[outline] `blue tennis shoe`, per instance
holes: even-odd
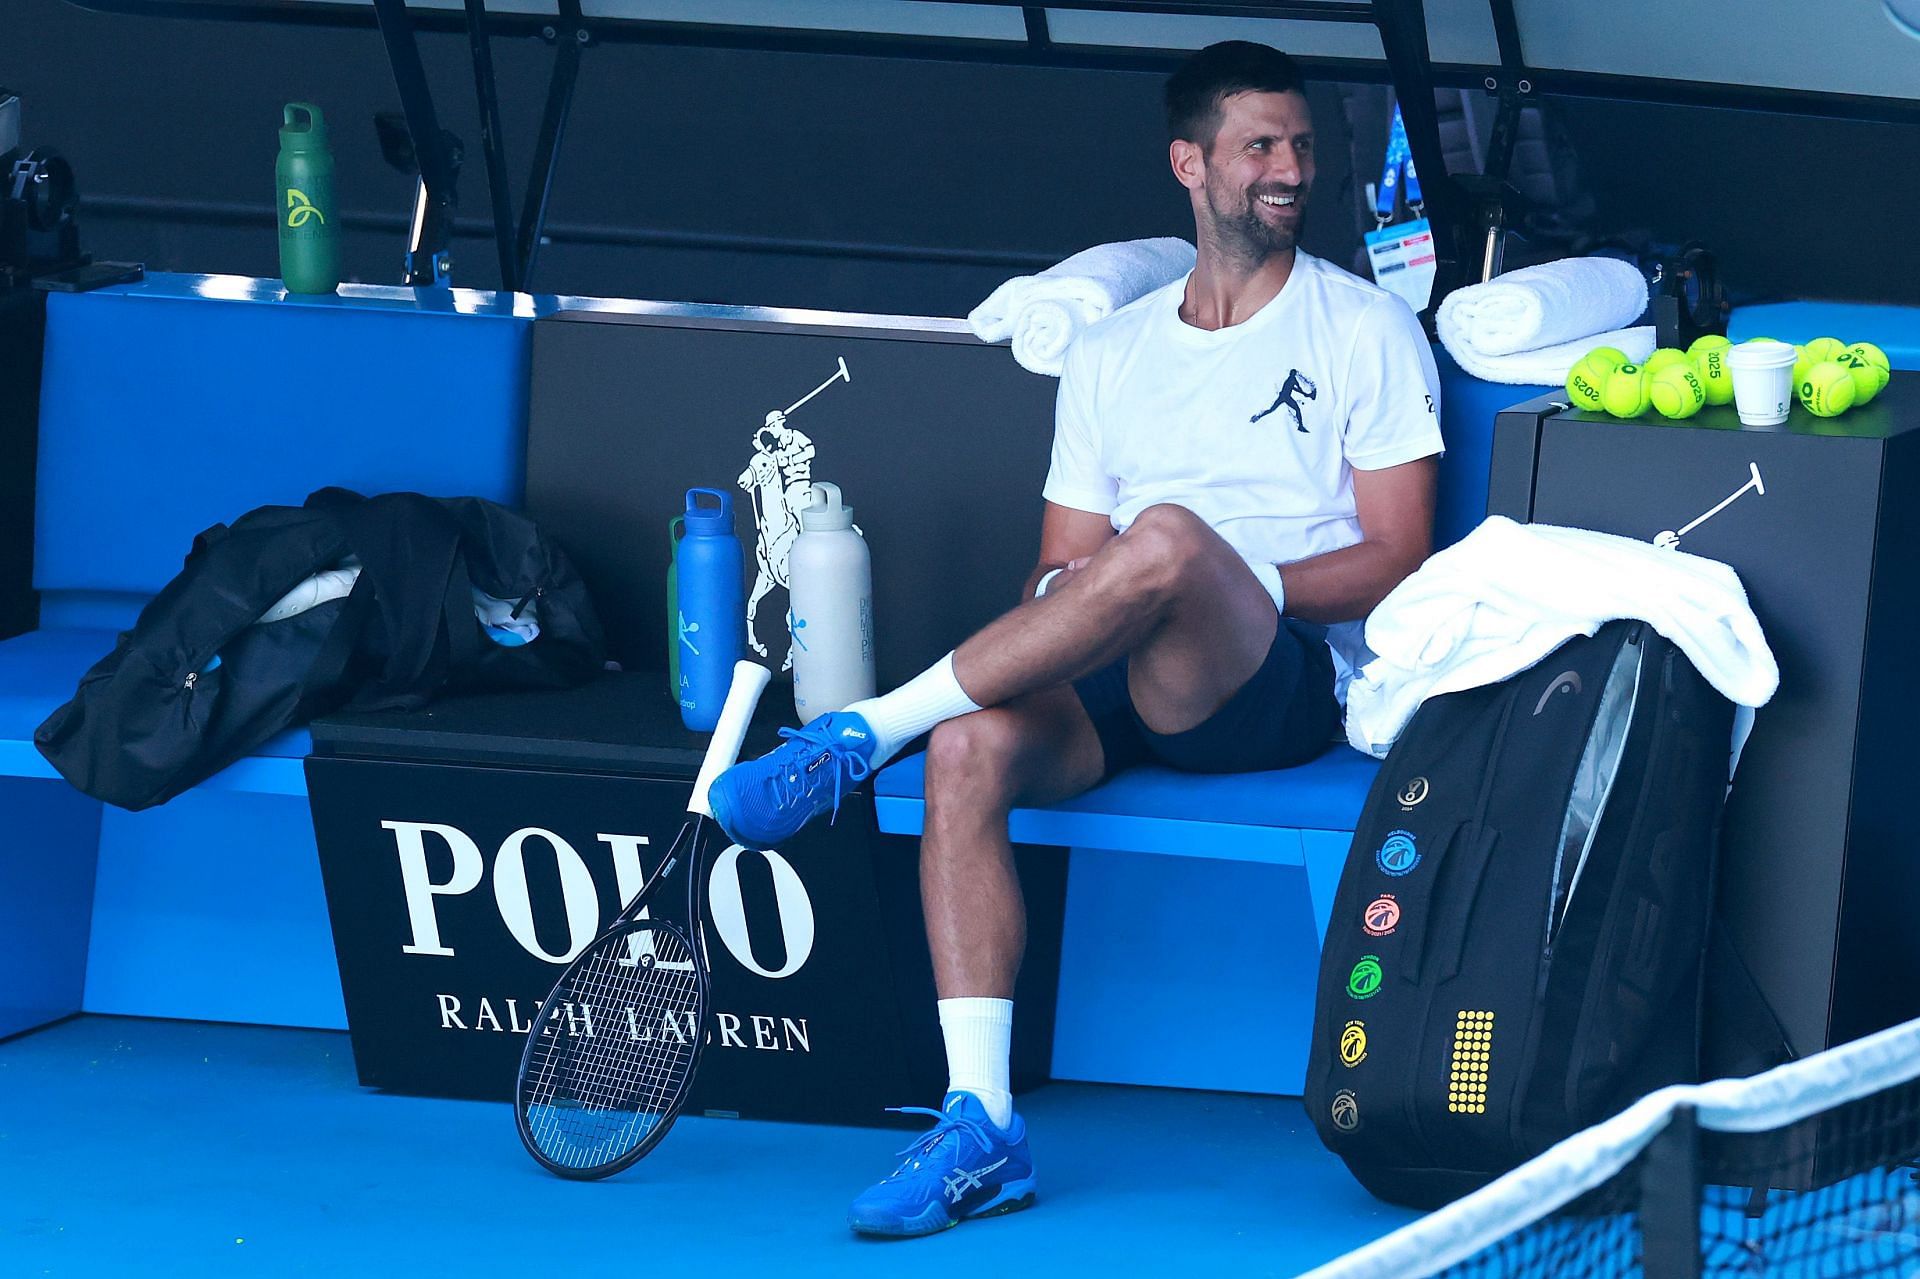
[[[894,1237],[921,1236],[953,1227],[963,1219],[1004,1214],[1030,1206],[1035,1198],[1035,1178],[1023,1120],[1016,1113],[1005,1130],[996,1127],[972,1093],[949,1092],[941,1112],[919,1107],[894,1108],[899,1113],[928,1115],[938,1122],[900,1153],[905,1159],[892,1175],[860,1194],[849,1210],[849,1226],[858,1233]]]
[[[857,713],[832,712],[799,729],[781,728],[784,744],[766,755],[731,767],[714,780],[709,793],[709,806],[715,820],[733,841],[750,849],[778,848],[823,812],[836,811],[843,796],[872,773],[876,739],[866,720]]]

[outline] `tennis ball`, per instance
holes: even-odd
[[[1797,388],[1804,383],[1808,371],[1818,364],[1834,360],[1846,351],[1846,345],[1835,338],[1821,337],[1796,348],[1797,356],[1794,368],[1794,383]]]
[[[1875,344],[1859,341],[1847,347],[1847,354],[1866,366],[1871,372],[1870,376],[1857,366],[1850,366],[1856,385],[1855,406],[1867,403],[1882,390],[1890,379],[1890,362],[1885,352]]]
[[[1643,366],[1651,376],[1664,368],[1687,360],[1687,353],[1676,348],[1661,348],[1652,353],[1644,362]]]
[[[1602,385],[1602,406],[1607,413],[1619,418],[1635,418],[1645,413],[1649,405],[1649,378],[1643,366],[1627,363],[1610,372]]]
[[[1682,419],[1692,416],[1707,402],[1705,390],[1691,362],[1683,358],[1677,363],[1671,363],[1652,374],[1649,380],[1649,396],[1653,408],[1663,416],[1672,419]]]
[[[1603,367],[1610,370],[1631,362],[1630,357],[1624,352],[1615,347],[1602,345],[1591,349],[1582,357],[1584,361],[1593,361],[1596,368]]]
[[[1618,366],[1596,351],[1584,357],[1570,369],[1565,386],[1572,407],[1592,411],[1601,411],[1603,407],[1601,392],[1606,380]]]
[[[1724,357],[1732,344],[1728,338],[1720,335],[1706,335],[1696,341],[1687,349],[1706,395],[1707,404],[1726,404],[1731,402],[1733,394],[1731,372]]]
[[[1811,366],[1796,383],[1802,403],[1817,417],[1836,417],[1854,404],[1854,385],[1850,372],[1835,361],[1827,360]]]

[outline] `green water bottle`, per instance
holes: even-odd
[[[308,103],[292,103],[285,106],[276,173],[278,192],[280,266],[287,290],[296,293],[332,293],[340,283],[337,220],[333,189],[333,160],[327,145],[326,125],[319,109]]]

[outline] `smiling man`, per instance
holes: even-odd
[[[1059,802],[1143,761],[1201,773],[1277,769],[1307,762],[1329,747],[1349,676],[1365,659],[1364,616],[1429,554],[1438,451],[1438,373],[1417,319],[1401,300],[1297,248],[1314,167],[1311,115],[1294,62],[1267,46],[1231,41],[1199,51],[1166,84],[1170,168],[1192,200],[1198,256],[1194,272],[1092,326],[1069,351],[1061,381],[1039,556],[1024,602],[902,688],[818,719],[769,756],[729,769],[710,792],[715,816],[738,843],[779,845],[909,742],[931,729],[921,885],[950,1069],[949,1093],[894,1172],[855,1199],[849,1221],[864,1234],[918,1235],[1032,1203],[1036,1181],[1024,1123],[1013,1111],[1008,1081],[1011,998],[1025,943],[1025,917],[1006,827],[1011,807]]]

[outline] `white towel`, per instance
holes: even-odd
[[[1465,539],[1433,556],[1377,607],[1366,623],[1366,644],[1377,656],[1358,672],[1347,694],[1347,737],[1357,749],[1383,758],[1421,702],[1432,696],[1497,682],[1529,668],[1573,636],[1592,634],[1610,619],[1641,618],[1678,646],[1716,689],[1740,706],[1760,707],[1778,690],[1779,670],[1736,573],[1724,563],[1607,533],[1520,523],[1492,516]]]
[[[969,326],[982,341],[995,342],[1011,338],[1015,359],[1030,372],[1059,377],[1067,349],[1084,328],[1130,302],[1191,272],[1197,259],[1194,247],[1182,239],[1165,237],[1099,245],[1077,253],[1037,275],[1016,277],[1003,283],[968,315]]]
[[[1449,350],[1459,341],[1481,356],[1498,356],[1533,351],[1624,327],[1644,313],[1648,302],[1647,285],[1638,268],[1617,258],[1589,257],[1558,260],[1510,272],[1486,283],[1459,288],[1443,301],[1438,317],[1443,336],[1450,331]]]
[[[1501,356],[1486,356],[1464,345],[1446,342],[1447,350],[1464,371],[1483,381],[1515,385],[1564,386],[1573,366],[1588,352],[1600,346],[1614,346],[1634,362],[1643,362],[1655,349],[1655,330],[1651,325],[1603,332],[1542,349]],[[1445,343],[1446,332],[1443,326],[1442,337]]]

